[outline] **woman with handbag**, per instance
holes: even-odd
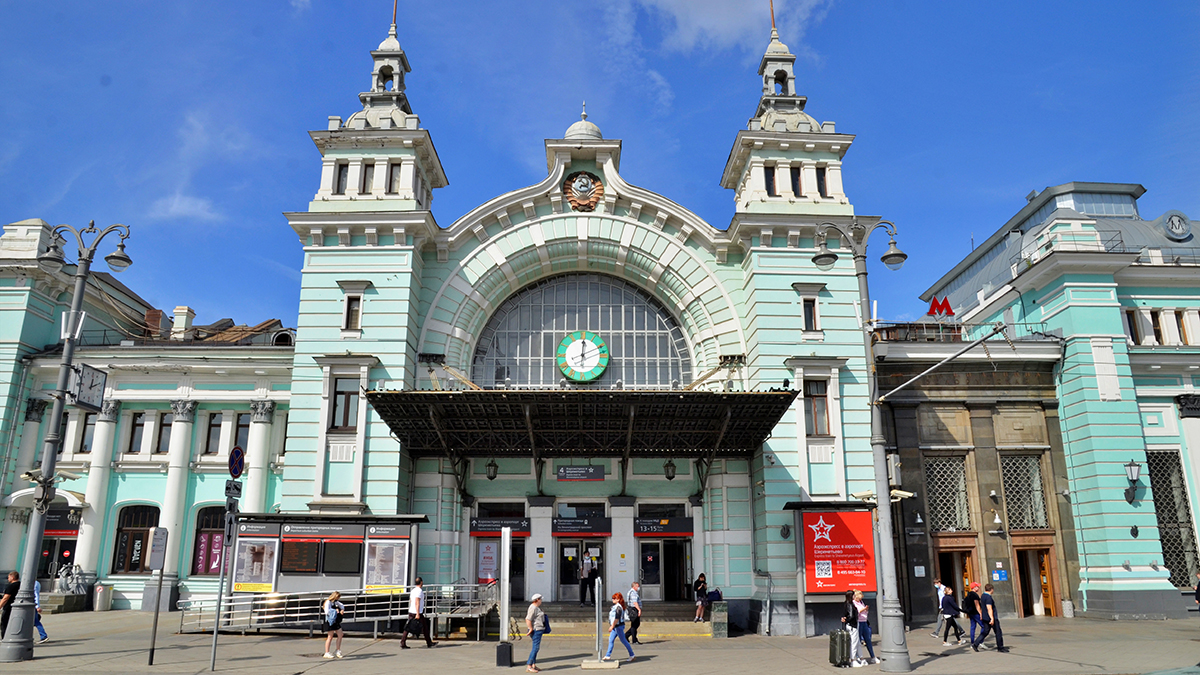
[[[702,622],[705,610],[708,604],[708,589],[705,574],[700,573],[693,585],[693,588],[696,600],[696,613],[694,622]]]
[[[611,661],[611,654],[616,641],[618,638],[628,651],[629,657],[628,662],[635,661],[635,654],[625,635],[625,626],[627,614],[624,598],[621,593],[617,592],[611,596],[613,605],[609,612],[610,632],[608,648],[603,660]]]
[[[536,659],[540,648],[540,644],[543,634],[548,632],[548,625],[545,614],[541,608],[543,595],[534,593],[531,598],[531,602],[525,619],[527,630],[527,634],[531,639],[531,651],[527,660],[526,671],[534,674],[541,671],[536,665]]]
[[[344,633],[341,626],[344,613],[344,605],[340,601],[340,592],[334,590],[322,604],[323,618],[323,628],[327,635],[325,642],[325,651],[323,655],[324,659],[343,658],[341,649]],[[336,652],[330,653],[331,643],[336,634]]]

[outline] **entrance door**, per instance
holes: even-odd
[[[663,560],[662,555],[663,541],[640,541],[639,570],[639,580],[641,584],[641,590],[642,598],[647,601],[655,601],[663,599],[663,588],[662,584],[663,572]]]
[[[1056,604],[1053,599],[1054,595],[1051,571],[1052,566],[1049,549],[1017,550],[1017,561],[1020,586],[1022,616],[1056,616]]]
[[[943,584],[952,588],[957,602],[961,601],[975,576],[972,550],[938,550],[939,576]]]
[[[39,579],[52,579],[64,565],[74,564],[74,550],[76,546],[77,540],[73,538],[69,539],[52,537],[43,538],[42,552],[38,565],[38,571],[37,575]]]
[[[604,578],[604,540],[590,539],[578,540],[558,539],[559,557],[559,577],[558,601],[582,602],[580,581],[587,580],[589,589],[594,587],[595,578]],[[593,601],[592,594],[589,590],[587,598]]]
[[[688,572],[690,567],[691,539],[671,539],[663,541],[663,567],[662,571],[663,587],[662,599],[668,601],[680,601],[691,600],[691,590]]]

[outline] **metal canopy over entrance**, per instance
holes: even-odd
[[[474,390],[466,391],[368,391],[367,400],[412,456],[443,456],[449,453],[462,457],[531,456],[538,458],[580,456],[581,452],[593,457],[635,457],[704,456],[714,458],[748,458],[761,446],[797,396],[795,391],[737,392],[593,390]]]

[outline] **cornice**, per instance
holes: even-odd
[[[1040,288],[1061,275],[1074,273],[1093,274],[1113,274],[1130,265],[1139,257],[1140,253],[1077,252],[1064,251],[1053,251],[1008,283],[1021,292]]]
[[[809,132],[781,132],[740,130],[737,135],[723,171],[720,185],[727,189],[737,189],[744,166],[752,151],[807,152],[825,152],[836,154],[839,160],[843,158],[855,138],[853,134]]]

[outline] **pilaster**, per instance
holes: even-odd
[[[105,400],[98,416],[94,432],[85,497],[88,506],[83,510],[76,553],[76,561],[91,580],[98,574],[98,563],[105,529],[104,525],[107,508],[107,500],[116,428],[121,402],[116,400]]]
[[[275,408],[275,402],[270,400],[255,400],[250,403],[252,419],[248,438],[246,491],[243,508],[247,512],[260,513],[265,511],[271,435]]]

